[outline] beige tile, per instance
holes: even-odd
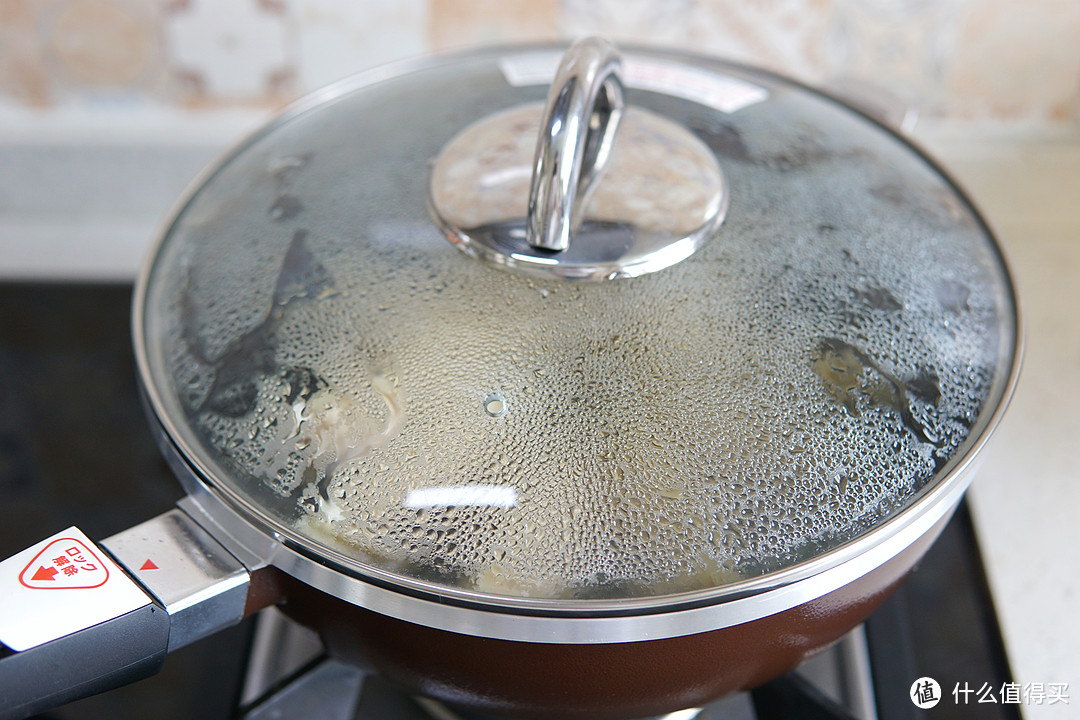
[[[604,36],[618,42],[670,47],[684,46],[693,25],[695,4],[690,0],[567,0],[564,4],[562,31],[567,37],[574,38],[592,34]]]
[[[944,78],[952,61],[963,14],[964,0],[836,0],[825,54],[827,75],[855,77],[883,88],[917,107],[924,116],[941,114],[947,103],[944,94]]]
[[[17,103],[37,107],[48,105],[52,98],[51,80],[45,66],[41,49],[41,38],[38,32],[38,16],[52,4],[44,0],[0,0],[0,94]]]
[[[561,3],[557,0],[429,0],[429,30],[430,46],[434,51],[472,46],[524,42],[548,41],[558,37],[561,19]]]
[[[45,14],[39,27],[42,37],[43,54],[54,80],[72,93],[87,90],[132,90],[146,87],[160,74],[162,67],[159,37],[160,20],[156,4],[148,0],[68,0],[57,3],[53,11]]]
[[[415,56],[427,51],[428,10],[426,0],[366,0],[362,2],[343,2],[339,0],[291,0],[290,7],[296,33],[298,89],[303,92],[309,91],[349,74],[404,57]]]
[[[295,72],[289,20],[279,4],[244,0],[173,0],[167,7],[162,22],[169,86],[169,96],[174,102],[195,107],[234,105],[270,106],[279,104],[295,94],[292,81]]]
[[[1030,0],[1022,3],[1009,0],[985,0],[968,8],[947,82],[950,115],[959,118],[1033,122],[1075,122],[1080,119],[1080,4],[1073,0]]]
[[[823,76],[825,63],[823,47],[828,37],[829,23],[833,14],[834,0],[758,0],[751,2],[743,0],[703,0],[695,8],[690,42],[700,51],[773,70],[804,80],[816,80]]]

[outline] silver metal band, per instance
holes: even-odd
[[[772,615],[817,599],[864,577],[922,539],[933,540],[947,522],[970,482],[974,469],[970,462],[961,468],[914,512],[897,517],[846,547],[841,561],[832,553],[804,566],[708,592],[665,598],[645,598],[598,603],[493,597],[405,580],[393,588],[376,578],[359,577],[333,558],[318,558],[305,552],[303,537],[288,538],[256,524],[190,471],[180,477],[190,496],[183,501],[185,509],[235,554],[259,557],[284,572],[328,594],[382,614],[429,627],[482,637],[549,644],[617,643],[676,637],[729,627]]]
[[[114,535],[101,543],[126,570],[165,608],[170,620],[168,648],[170,652],[239,622],[243,616],[250,576],[245,567],[181,510],[172,510],[157,517]]]

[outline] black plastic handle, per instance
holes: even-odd
[[[168,646],[169,618],[165,610],[151,601],[145,606],[112,619],[23,651],[0,650],[0,720],[18,720],[80,698],[86,697],[124,685],[157,673],[163,664]]]
[[[0,720],[12,720],[148,677],[161,669],[166,653],[238,622],[244,617],[250,580],[249,570],[182,511],[176,508],[96,544],[74,526],[0,562],[0,644],[0,677]]]

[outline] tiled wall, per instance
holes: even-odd
[[[51,113],[71,108],[179,107],[183,108],[272,107],[338,77],[394,58],[471,45],[571,38],[588,33],[602,33],[618,41],[667,45],[735,58],[818,83],[840,75],[874,81],[920,104],[924,116],[1033,125],[1066,125],[1080,122],[1080,0],[455,0],[0,0],[0,108],[39,108]]]

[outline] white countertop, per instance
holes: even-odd
[[[1080,444],[1080,133],[1056,136],[937,128],[918,131],[916,136],[964,185],[997,232],[1014,268],[1022,298],[1027,341],[1024,371],[1012,407],[987,449],[970,497],[1013,670],[1019,683],[1068,683],[1069,704],[1023,704],[1022,709],[1028,720],[1047,720],[1080,716],[1080,623],[1074,615],[1080,603],[1080,466],[1072,453]],[[140,265],[149,242],[174,199],[203,166],[262,119],[255,113],[226,121],[224,131],[155,134],[114,131],[105,138],[80,131],[58,133],[29,122],[20,133],[0,132],[0,279],[41,278],[130,281]]]
[[[1072,453],[1080,449],[1080,135],[1035,138],[1012,135],[938,131],[919,136],[923,144],[947,166],[974,199],[996,232],[1012,265],[1019,289],[1026,332],[1025,358],[1021,378],[1012,405],[987,449],[969,495],[1013,671],[1019,683],[1069,683],[1069,703],[1021,705],[1028,720],[1080,717],[1080,503],[1080,463]]]

